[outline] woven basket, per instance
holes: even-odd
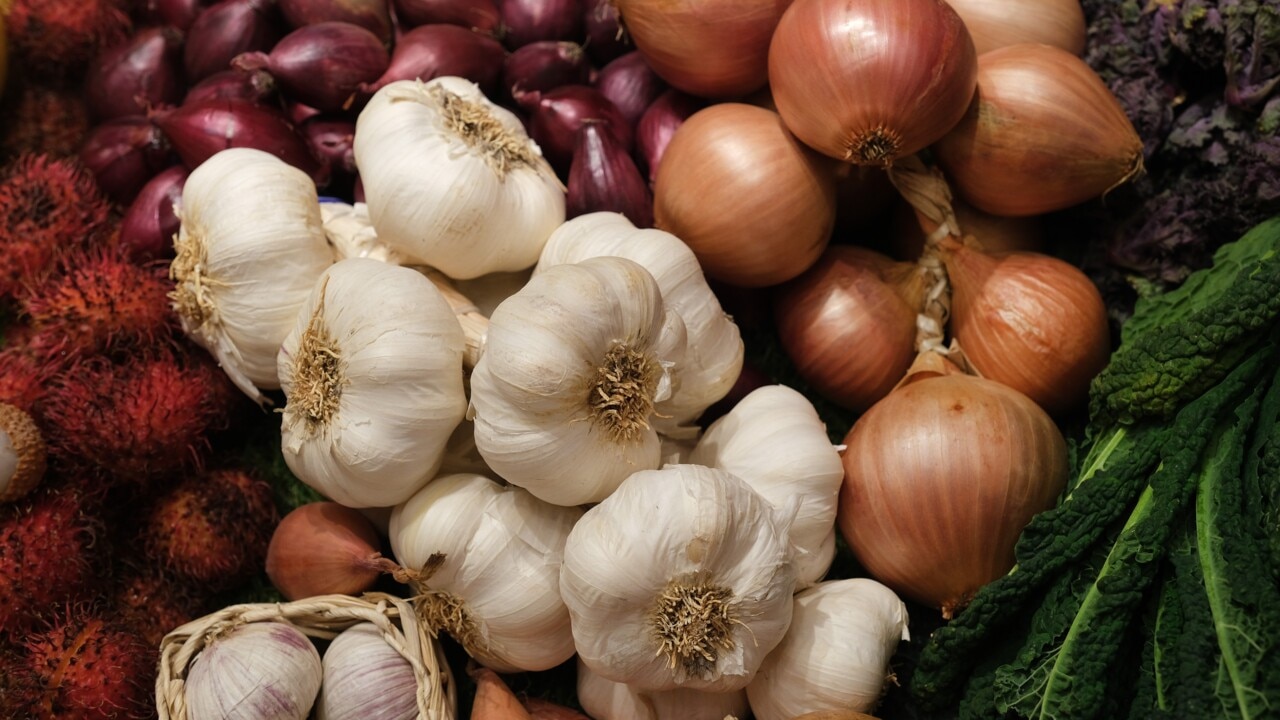
[[[367,593],[362,596],[325,595],[287,603],[263,603],[234,605],[183,625],[167,634],[161,642],[159,672],[156,685],[156,701],[160,720],[188,720],[185,696],[185,679],[192,662],[201,651],[217,638],[246,623],[281,622],[290,624],[311,638],[331,639],[345,629],[362,622],[370,622],[379,628],[390,644],[409,661],[418,683],[417,702],[420,720],[454,720],[456,713],[456,688],[441,648],[429,631],[419,623],[410,601],[381,593]]]

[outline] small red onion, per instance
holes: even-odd
[[[582,37],[583,14],[580,0],[501,0],[501,21],[505,29],[504,39],[508,47],[515,49],[533,42],[551,40],[575,40]]]
[[[176,104],[181,101],[185,87],[181,77],[181,49],[183,40],[181,32],[173,28],[148,28],[139,31],[125,43],[111,48],[102,54],[89,66],[86,76],[86,99],[91,113],[99,120],[142,114],[151,107]]]
[[[276,527],[268,547],[265,568],[267,575],[282,595],[291,600],[326,594],[359,594],[372,588],[383,571],[392,565],[380,555],[380,541],[373,524],[358,511],[329,501],[303,504],[286,515]]]
[[[631,152],[633,137],[631,125],[614,104],[594,88],[581,85],[568,85],[543,93],[533,92],[520,94],[515,100],[532,116],[529,125],[531,137],[541,148],[545,157],[558,172],[567,171],[572,160],[576,134],[586,119],[600,120],[614,137],[627,152]]]
[[[497,3],[493,0],[393,0],[396,16],[402,26],[409,28],[433,24],[450,24],[487,33],[493,33],[499,28],[500,16]]]
[[[355,123],[348,119],[319,115],[309,119],[300,125],[299,129],[311,152],[321,163],[328,166],[333,170],[354,175],[356,168],[353,151],[353,142],[355,130]]]
[[[173,206],[180,201],[182,190],[189,172],[183,165],[174,165],[160,172],[144,185],[123,216],[120,228],[120,242],[134,260],[141,262],[173,257],[173,237],[179,230],[180,223]]]
[[[188,104],[175,109],[152,113],[152,120],[166,136],[188,169],[193,169],[221,150],[236,147],[249,147],[271,153],[314,177],[322,177],[320,164],[312,157],[303,138],[280,110],[241,100],[217,99]]]
[[[234,58],[233,67],[248,71],[266,69],[287,97],[326,112],[350,108],[359,88],[377,80],[387,69],[389,61],[388,53],[379,38],[365,28],[345,22],[323,22],[304,26],[288,34],[267,53],[253,51]]]
[[[290,122],[299,127],[308,120],[322,114],[320,110],[308,105],[296,101],[285,104],[286,116]]]
[[[266,71],[256,71],[248,72],[236,70],[226,70],[211,75],[200,81],[190,88],[183,100],[183,104],[188,104],[217,99],[228,99],[243,100],[255,103],[264,103],[276,93],[275,81]]]
[[[334,21],[350,23],[365,28],[377,36],[382,43],[389,44],[393,37],[393,28],[387,2],[383,0],[278,0],[280,10],[287,25],[295,29],[314,24]]]
[[[637,154],[643,167],[647,168],[649,182],[652,184],[656,177],[659,163],[671,138],[687,118],[706,106],[706,100],[670,88],[660,95],[644,112],[637,123],[636,132]]]
[[[131,203],[145,184],[160,170],[169,165],[169,147],[163,135],[142,115],[111,119],[91,129],[85,138],[79,152],[80,161],[95,177],[100,188],[113,200],[123,206]]]
[[[576,43],[564,41],[543,41],[528,44],[512,52],[505,60],[503,75],[503,89],[513,95],[532,91],[543,92],[565,85],[584,84],[588,81],[590,69],[582,47]]]
[[[184,32],[190,28],[195,20],[208,3],[204,0],[145,0],[140,9],[140,18],[143,25],[170,26]]]
[[[625,118],[634,126],[644,112],[668,86],[659,78],[649,66],[640,52],[636,51],[617,58],[601,69],[594,85],[603,95],[614,103]]]
[[[653,202],[649,189],[628,152],[599,121],[587,120],[578,129],[573,157],[568,174],[566,201],[566,219],[601,211],[622,213],[638,228],[653,227]]]
[[[475,83],[487,94],[493,91],[501,74],[506,53],[501,43],[490,36],[454,25],[434,24],[417,27],[404,34],[396,45],[385,73],[373,83],[362,87],[363,91],[371,93],[392,82],[418,78],[425,82],[437,77],[446,76],[462,77]]]
[[[618,11],[612,0],[584,0],[584,21],[586,36],[585,48],[592,59],[599,65],[603,65],[627,53],[636,49],[621,28]]]
[[[274,0],[224,0],[202,11],[189,30],[183,56],[187,83],[197,82],[217,72],[229,69],[232,59],[245,52],[270,50],[280,37],[276,22]]]

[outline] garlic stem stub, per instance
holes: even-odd
[[[193,170],[183,188],[179,214],[181,225],[173,246],[176,254],[168,271],[176,286],[170,296],[184,332],[195,342],[210,352],[237,387],[260,404],[267,401],[260,389],[280,389],[276,357],[316,279],[334,262],[333,252],[325,238],[315,186],[306,174],[267,152],[246,148],[234,148],[220,151]]]
[[[320,655],[309,638],[293,626],[282,622],[260,622],[241,625],[209,645],[193,661],[185,682],[187,720],[302,720],[309,715],[321,685],[323,673]]]

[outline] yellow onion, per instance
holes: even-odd
[[[654,186],[656,226],[681,238],[693,250],[708,277],[740,287],[762,287],[777,284],[797,276],[815,262],[828,243],[834,221],[836,177],[832,163],[806,147],[788,132],[777,114],[764,108],[738,103],[719,103],[693,114],[678,129],[664,152]]]
[[[1047,45],[1021,44],[990,51],[978,59],[978,91],[965,117],[935,145],[937,161],[962,199],[980,209],[1001,216],[1029,216],[1063,209],[1097,197],[1142,172],[1142,141],[1119,103],[1100,78],[1083,60],[1067,51]]]
[[[1086,38],[1086,24],[1080,0],[947,0],[965,23],[973,39],[979,55],[991,50],[1020,43],[1041,43],[1055,46],[1077,55],[1084,50]]]
[[[769,79],[774,101],[788,128],[806,144],[832,157],[857,164],[886,166],[931,144],[948,132],[964,115],[974,92],[977,65],[974,45],[960,17],[947,3],[935,0],[796,0],[780,20],[769,50]]]
[[[983,585],[1008,572],[1014,564],[1014,545],[1032,516],[1051,507],[1065,485],[1068,469],[1065,439],[1049,416],[1025,395],[994,381],[965,374],[938,354],[921,353],[909,374],[895,390],[862,415],[844,439],[847,448],[842,457],[845,470],[837,520],[839,530],[864,568],[877,580],[917,602],[942,610],[943,618],[951,618]]]
[[[770,39],[780,18],[792,0],[613,0],[622,24],[653,70],[670,85],[687,93],[708,98],[730,98],[742,96],[760,88],[767,83],[767,63]]]
[[[1038,251],[1044,246],[1044,234],[1040,216],[1016,217],[1002,217],[983,212],[959,200],[953,200],[951,206],[963,237],[970,237],[986,252],[1019,251]],[[918,259],[922,253],[927,235],[937,230],[938,224],[904,201],[895,205],[890,240],[893,256],[903,259]]]
[[[1026,395],[1050,413],[1062,414],[1085,405],[1091,380],[1106,364],[1111,347],[1105,305],[1095,284],[1079,268],[1057,258],[1033,252],[988,253],[947,238],[939,246],[950,280],[952,291],[951,331],[975,369],[983,376],[1002,383]]]

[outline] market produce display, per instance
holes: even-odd
[[[0,14],[0,716],[20,718],[421,718],[642,720],[1265,717],[1280,711],[1280,89],[1280,11],[1267,2],[984,0],[9,0]]]

